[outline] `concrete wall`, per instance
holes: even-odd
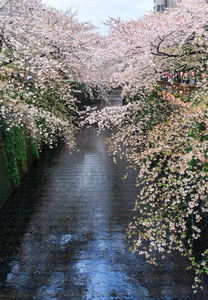
[[[167,0],[167,7],[172,8],[176,7],[176,1],[174,0]]]
[[[167,1],[165,0],[156,0],[156,5],[165,5],[166,6],[167,5]]]

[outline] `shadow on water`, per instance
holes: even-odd
[[[207,299],[207,290],[199,296],[193,296],[191,287],[193,278],[192,274],[185,271],[185,259],[176,255],[170,256],[156,268],[145,263],[144,259],[131,253],[128,248],[128,243],[124,236],[127,227],[133,215],[134,202],[137,194],[134,171],[130,172],[126,180],[120,180],[125,175],[127,163],[124,159],[115,164],[109,155],[105,140],[110,134],[107,130],[97,137],[96,128],[86,128],[78,133],[77,140],[80,151],[71,153],[65,144],[61,144],[51,152],[45,152],[40,161],[36,162],[30,172],[24,179],[20,188],[13,194],[0,212],[0,230],[1,234],[0,251],[0,299],[118,299]],[[114,99],[114,103],[121,105],[118,99]]]
[[[8,264],[18,252],[25,234],[27,234],[27,224],[29,224],[35,210],[41,202],[41,197],[49,181],[50,177],[49,170],[54,164],[53,160],[58,156],[61,150],[64,145],[60,141],[59,145],[52,150],[45,148],[41,156],[40,160],[34,162],[29,173],[25,175],[21,186],[17,189],[15,191],[4,205],[0,211],[0,279],[1,277],[0,287],[6,279],[7,273],[10,268]]]

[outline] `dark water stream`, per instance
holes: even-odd
[[[130,174],[126,181],[121,179],[125,174],[127,163],[123,160],[114,164],[112,158],[108,155],[107,146],[104,141],[110,134],[106,131],[97,137],[95,128],[86,128],[77,135],[80,151],[71,153],[63,143],[50,152],[45,151],[40,161],[36,162],[29,173],[24,179],[21,186],[12,196],[0,212],[0,299],[120,299],[208,299],[206,290],[198,296],[193,296],[191,287],[193,276],[185,270],[186,260],[177,256],[170,256],[166,261],[162,261],[159,267],[153,267],[145,263],[144,259],[131,253],[125,236],[125,231],[133,215],[132,211],[137,193],[134,183],[134,174]]]

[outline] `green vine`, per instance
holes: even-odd
[[[38,141],[31,138],[30,139],[30,144],[32,151],[33,154],[36,159],[39,159],[40,158],[39,149],[39,143]]]
[[[24,132],[22,127],[12,127],[10,131],[4,133],[5,145],[5,151],[7,156],[9,169],[10,170],[10,174],[15,187],[19,187],[18,186],[20,182],[20,177],[19,172],[22,168],[23,173],[27,171],[27,167],[26,160],[27,162],[26,151],[26,141]]]

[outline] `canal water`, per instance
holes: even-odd
[[[193,296],[192,290],[193,274],[188,273],[185,269],[186,260],[176,255],[170,256],[157,267],[149,266],[142,257],[131,253],[125,234],[128,225],[132,218],[135,199],[138,191],[135,185],[135,175],[133,170],[125,181],[121,179],[126,173],[126,160],[118,161],[116,165],[109,154],[105,140],[110,134],[107,130],[97,136],[96,128],[86,128],[78,133],[77,140],[80,151],[71,153],[65,144],[61,143],[53,151],[44,151],[40,160],[33,165],[30,172],[24,179],[20,188],[15,191],[0,212],[0,299],[102,299],[139,299],[208,299],[206,289],[199,296]]]

